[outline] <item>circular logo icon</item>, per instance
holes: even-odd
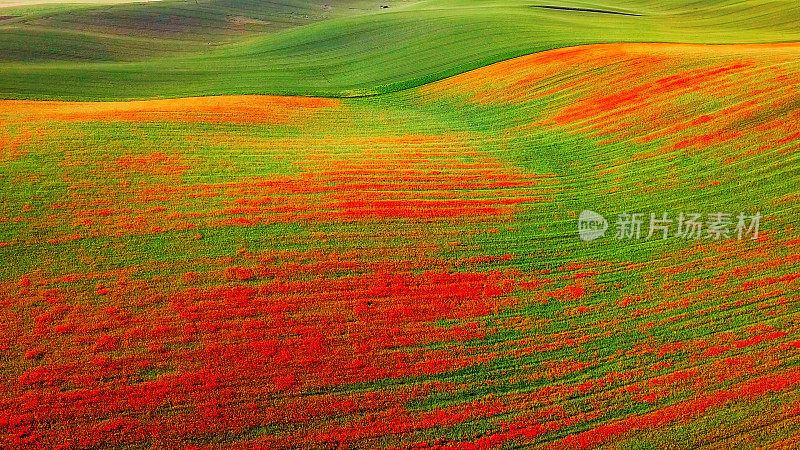
[[[608,228],[608,222],[602,215],[590,210],[583,210],[578,217],[578,230],[581,240],[588,242],[603,236]]]

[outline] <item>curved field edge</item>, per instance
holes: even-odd
[[[548,448],[796,445],[800,427],[800,335],[798,206],[800,50],[796,47],[606,44],[555,50],[505,62],[422,87],[375,97],[342,100],[270,97],[196,98],[123,103],[3,101],[0,110],[0,281],[0,443],[6,447],[167,447],[178,441],[195,445],[285,448],[469,448],[536,446]],[[762,212],[759,238],[616,240],[612,234],[587,244],[577,238],[577,215],[587,207],[613,220],[619,212]]]
[[[253,33],[224,44],[205,47],[192,43],[191,32],[184,29],[186,39],[152,47],[153,55],[147,58],[148,48],[134,50],[137,42],[120,35],[117,43],[101,43],[95,35],[86,41],[48,38],[60,44],[72,42],[83,47],[63,50],[61,61],[13,61],[0,64],[0,98],[91,100],[110,100],[182,97],[186,96],[260,94],[340,97],[363,96],[397,91],[431,82],[502,60],[560,47],[606,42],[765,43],[800,40],[794,19],[800,12],[800,6],[791,1],[723,2],[702,6],[682,1],[671,1],[655,6],[643,1],[631,1],[620,4],[563,2],[563,6],[576,6],[593,9],[623,11],[642,16],[626,16],[535,8],[531,2],[511,1],[484,3],[463,0],[447,1],[438,0],[403,4],[399,7],[326,18],[310,24],[290,23],[287,28]],[[9,50],[33,41],[21,29],[17,38],[7,37]],[[111,61],[69,61],[89,49],[97,49],[91,53]],[[144,59],[125,62],[113,61],[126,50]],[[165,56],[178,41],[187,51]],[[213,12],[217,6],[212,2],[208,8]],[[113,19],[102,26],[113,27]],[[136,16],[135,9],[125,14]]]

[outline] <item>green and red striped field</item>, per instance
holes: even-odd
[[[0,448],[597,448],[795,448],[800,446],[800,207],[800,44],[701,45],[628,43],[568,47],[518,57],[410,89],[363,98],[218,96],[118,102],[0,101]],[[584,243],[578,236],[578,214],[588,208],[613,221],[619,213],[761,213],[758,238],[615,239],[613,225],[603,238]]]

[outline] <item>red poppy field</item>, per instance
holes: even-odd
[[[800,240],[798,224],[800,185],[800,45],[599,44],[558,49],[508,60],[416,88],[374,97],[334,99],[268,96],[223,96],[125,102],[0,101],[0,443],[3,448],[514,448],[792,448],[800,446]],[[722,237],[703,234],[694,239],[646,237],[646,222],[640,239],[615,238],[613,226],[602,238],[585,243],[578,237],[579,214],[588,208],[613,221],[621,213],[669,213],[731,213],[730,232]],[[738,213],[762,216],[759,231],[736,235]]]

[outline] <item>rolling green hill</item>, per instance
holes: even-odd
[[[0,62],[86,61],[132,61],[178,53],[202,52],[236,41],[332,18],[363,13],[371,3],[360,0],[341,2],[331,5],[305,0],[269,1],[247,0],[208,0],[202,1],[169,0],[144,3],[131,3],[111,5],[76,4],[50,4],[12,8],[0,8]]]
[[[559,1],[556,6],[618,12],[631,15],[535,7],[555,4],[530,1],[503,1],[433,0],[413,3],[384,2],[389,8],[365,1],[317,3],[298,1],[279,4],[266,2],[227,0],[195,3],[169,0],[155,3],[93,6],[46,6],[10,9],[0,15],[11,16],[0,23],[0,96],[7,98],[109,99],[151,98],[222,94],[290,94],[336,96],[358,96],[399,90],[429,82],[494,62],[547,49],[590,43],[611,42],[755,43],[800,40],[796,20],[800,15],[800,4],[792,0],[698,2],[672,0],[655,5],[644,0],[583,2]]]

